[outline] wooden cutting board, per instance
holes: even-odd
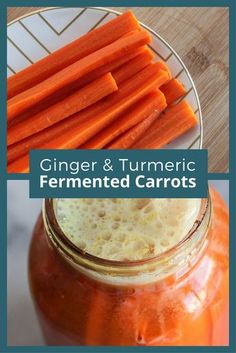
[[[209,172],[228,172],[228,143],[229,121],[228,74],[229,70],[228,49],[228,9],[213,7],[209,8],[159,7],[152,8],[144,7],[139,8],[132,8],[138,19],[156,31],[173,47],[183,60],[190,72],[195,83],[199,96],[201,104],[203,116],[203,127],[204,131],[203,140],[203,148],[208,148],[209,158]],[[37,7],[8,8],[8,23],[18,17],[39,9],[41,9]],[[128,8],[112,8],[123,12]]]

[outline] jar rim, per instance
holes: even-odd
[[[45,199],[44,202],[43,214],[44,222],[50,234],[50,238],[59,250],[64,250],[71,259],[72,260],[79,259],[87,261],[96,265],[107,267],[118,268],[122,268],[126,267],[128,268],[137,267],[148,264],[154,263],[161,261],[165,258],[172,256],[179,251],[192,239],[203,222],[205,218],[207,211],[211,206],[211,202],[210,193],[208,192],[207,198],[202,198],[199,212],[197,218],[194,223],[192,227],[183,239],[181,239],[178,243],[166,250],[154,256],[138,260],[133,260],[125,261],[106,259],[93,255],[81,249],[74,244],[66,235],[63,231],[58,222],[57,217],[55,211],[54,203],[55,199],[49,198]],[[208,229],[209,224],[207,224]]]

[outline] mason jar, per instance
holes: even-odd
[[[36,224],[32,239],[29,256],[29,277],[31,292],[42,331],[47,345],[72,345],[183,346],[228,345],[228,210],[222,199],[216,191],[211,190],[208,199],[202,199],[200,212],[191,230],[180,242],[170,249],[154,257],[138,261],[117,261],[100,258],[87,253],[75,246],[63,232],[58,223],[55,211],[56,199],[48,199],[44,201],[43,211]]]

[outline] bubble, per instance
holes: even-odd
[[[106,211],[99,211],[98,213],[98,217],[104,217],[106,213],[104,212]]]
[[[113,229],[117,229],[121,226],[120,225],[117,221],[117,223],[113,223],[112,226]]]
[[[188,199],[187,204],[185,199],[154,199],[150,198],[144,199],[90,199],[57,199],[56,205],[56,213],[58,222],[63,231],[70,240],[80,248],[93,255],[107,259],[115,259],[121,261],[125,259],[129,261],[137,260],[155,256],[175,245],[184,237],[191,228],[199,211],[199,202],[195,199]]]
[[[167,240],[162,240],[160,243],[163,247],[167,247],[169,245],[169,241]]]
[[[144,341],[143,337],[141,333],[139,333],[136,339],[137,344],[141,344],[145,343],[145,339]]]
[[[107,233],[103,235],[103,238],[106,240],[110,240],[111,238],[111,234],[109,233]]]
[[[151,199],[147,198],[148,199],[143,198],[145,199],[137,199],[136,201],[136,205],[135,205],[137,209],[142,209],[149,204],[149,203]]]

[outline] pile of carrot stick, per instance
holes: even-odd
[[[170,70],[166,63],[162,61],[154,62],[154,56],[148,45],[151,41],[151,37],[146,30],[142,29],[133,13],[129,11],[93,30],[9,78],[7,84],[7,92],[8,132],[7,136],[8,152],[8,173],[27,173],[29,169],[29,151],[33,149],[122,149],[133,148],[138,149],[161,148],[195,126],[198,122],[190,106],[183,98],[186,93],[186,89],[181,82],[172,77]]]

